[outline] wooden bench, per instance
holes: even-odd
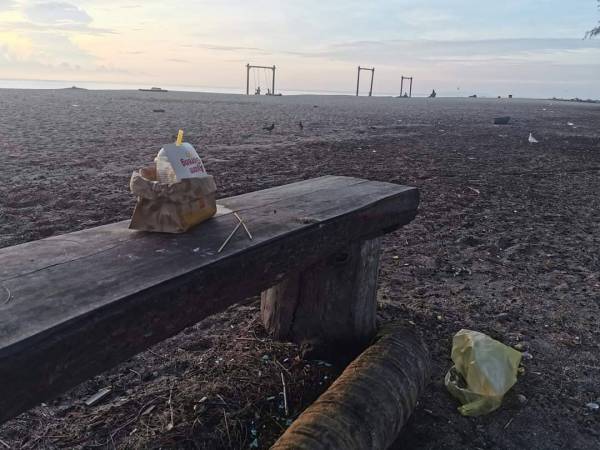
[[[275,337],[300,341],[315,338],[338,342],[368,339],[375,331],[375,292],[380,243],[378,237],[411,221],[415,216],[419,200],[417,188],[346,177],[327,176],[219,200],[221,213],[188,233],[179,235],[155,234],[131,231],[125,221],[0,249],[0,423],[78,384],[214,313],[262,291],[262,320]],[[240,230],[221,254],[216,251],[237,223],[230,211],[238,211],[255,238],[251,241]]]

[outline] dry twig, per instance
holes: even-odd
[[[226,431],[229,443],[229,447],[231,448],[232,444],[231,439],[227,417],[225,410],[223,408],[223,413],[225,421],[226,429]]]
[[[287,398],[287,393],[285,380],[283,372],[281,372],[281,378],[283,387],[283,391],[284,407],[286,417],[290,416],[289,415],[289,412]]]
[[[240,221],[237,225],[227,238],[220,247],[217,252],[217,253],[221,253],[221,252],[229,242],[234,235],[240,227],[242,224]]]
[[[174,425],[174,416],[172,404],[172,393],[174,385],[175,384],[173,384],[170,389],[169,394],[168,404],[170,411],[170,421],[167,426],[167,431],[169,431],[173,429]]]
[[[5,301],[3,302],[6,304],[8,304],[12,298],[12,294],[9,288],[3,285],[2,287],[5,289],[8,295]]]
[[[233,212],[234,215],[242,225],[244,229],[250,240],[253,240],[253,237],[246,225],[245,223],[237,213],[238,212]]]

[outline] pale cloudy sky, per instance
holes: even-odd
[[[553,96],[600,97],[600,39],[583,40],[584,32],[597,24],[600,15],[595,0],[434,0],[428,1],[406,0],[163,0],[86,0],[80,1],[0,0],[0,79],[80,80],[144,85],[236,87],[243,89],[246,63],[277,66],[278,89],[353,91],[357,64],[376,66],[374,93],[394,93],[398,91],[400,75],[414,75],[416,92],[435,90],[448,94],[467,95],[472,93],[546,97]]]

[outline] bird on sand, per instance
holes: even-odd
[[[531,132],[529,135],[528,141],[533,144],[534,143],[538,143],[538,141],[532,134]]]
[[[270,133],[272,132],[275,127],[275,124],[273,123],[269,126],[266,126],[262,128]]]
[[[303,131],[304,126],[302,122],[303,121],[299,121],[298,125],[301,131],[302,129]]]

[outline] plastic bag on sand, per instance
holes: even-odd
[[[495,410],[500,406],[504,395],[515,383],[519,364],[521,360],[521,353],[497,341],[482,333],[463,329],[454,336],[451,356],[454,364],[445,376],[445,384],[449,392],[463,404],[458,409],[461,414],[467,416],[477,416],[486,414]]]

